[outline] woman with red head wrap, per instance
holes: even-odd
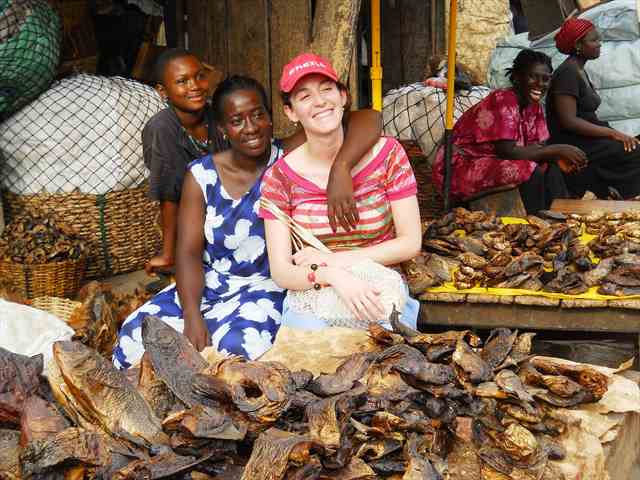
[[[612,186],[624,199],[640,195],[640,140],[611,128],[609,124],[599,119],[596,112],[600,105],[601,100],[584,68],[587,61],[597,59],[600,55],[600,36],[594,25],[588,20],[577,18],[568,18],[555,36],[556,46],[560,52],[569,56],[554,72],[546,101],[548,123],[551,136],[550,143],[573,145],[583,150],[588,158],[588,166],[580,172],[566,177],[567,185],[573,195],[581,196],[588,190],[594,193],[599,198],[608,198]]]

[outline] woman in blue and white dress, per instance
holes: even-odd
[[[142,321],[145,316],[154,315],[187,336],[199,351],[209,344],[224,354],[236,354],[254,360],[270,348],[279,327],[284,291],[271,281],[264,237],[264,223],[257,216],[260,193],[260,180],[266,168],[282,154],[277,143],[271,144],[272,127],[265,94],[259,83],[245,77],[233,77],[218,88],[212,104],[221,106],[221,124],[232,149],[191,162],[183,187],[178,227],[179,235],[177,253],[177,283],[165,289],[128,317],[123,324],[113,355],[114,364],[121,369],[137,364],[144,353],[141,332]]]
[[[251,359],[257,358],[271,347],[280,324],[284,291],[271,280],[265,244],[264,222],[257,216],[261,180],[264,170],[284,154],[279,142],[272,142],[272,125],[266,92],[259,82],[247,77],[231,76],[219,85],[212,99],[212,106],[217,125],[231,146],[229,150],[204,157],[190,164],[183,185],[178,222],[178,242],[176,254],[176,284],[168,287],[130,315],[123,323],[113,355],[113,363],[120,368],[127,368],[138,363],[144,353],[141,331],[143,317],[154,315],[185,335],[199,351],[210,344],[223,354],[236,354]],[[377,140],[380,133],[379,113],[361,110],[348,121],[351,129],[340,152],[342,156],[329,187],[335,205],[351,201],[350,169]],[[304,134],[301,129],[298,134],[285,140],[288,150],[304,142]],[[335,217],[343,226],[348,220],[349,208],[343,207]],[[184,88],[185,94],[191,95],[189,88]]]

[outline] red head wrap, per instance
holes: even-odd
[[[569,55],[575,50],[577,41],[586,35],[594,27],[593,23],[587,20],[578,18],[571,17],[565,21],[556,35],[555,40],[557,49],[562,53]]]

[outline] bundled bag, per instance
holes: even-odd
[[[369,322],[356,318],[348,307],[332,287],[325,287],[318,290],[312,288],[298,291],[292,290],[287,291],[287,302],[292,311],[302,314],[311,314],[325,321],[331,327],[343,327],[365,329],[369,327]],[[368,259],[344,268],[357,277],[377,287],[381,292],[379,297],[384,308],[384,317],[375,320],[379,323],[387,323],[394,308],[401,313],[408,299],[408,291],[400,274],[394,270]],[[306,229],[298,224],[275,204],[269,200],[262,198],[260,205],[289,227],[295,250],[301,250],[305,244],[326,253],[332,253],[329,249]]]

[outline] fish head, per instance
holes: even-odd
[[[53,344],[53,355],[58,366],[62,372],[77,371],[81,366],[83,370],[97,367],[97,363],[96,352],[77,341],[58,341]]]

